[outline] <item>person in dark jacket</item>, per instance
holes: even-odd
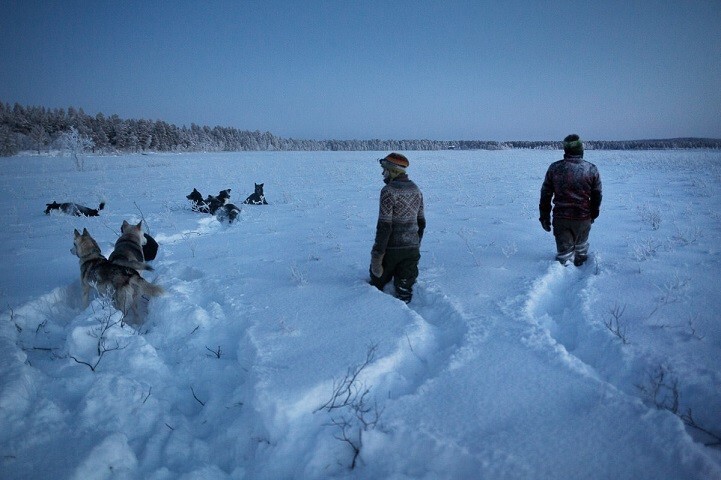
[[[375,240],[371,254],[370,283],[381,290],[393,279],[396,297],[409,304],[412,298],[413,287],[418,275],[418,263],[420,259],[420,246],[426,224],[424,213],[423,195],[417,185],[409,179],[405,169],[409,166],[409,161],[404,155],[394,152],[379,160],[382,168],[385,185],[380,192],[379,211]]]
[[[551,232],[552,226],[557,248],[557,259],[563,266],[572,260],[575,266],[580,266],[587,260],[589,245],[588,240],[592,224],[599,215],[602,196],[602,185],[599,171],[595,165],[583,159],[583,143],[577,134],[571,134],[563,140],[564,158],[551,164],[548,169],[541,190],[539,207],[540,213],[540,222],[544,230]],[[553,221],[550,220],[553,212]]]

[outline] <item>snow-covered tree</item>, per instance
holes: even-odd
[[[70,130],[62,133],[59,138],[59,142],[63,152],[66,152],[72,156],[75,160],[76,168],[80,171],[84,170],[84,154],[95,146],[90,137],[79,133],[75,127],[70,127]]]

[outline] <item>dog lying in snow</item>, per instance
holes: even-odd
[[[165,291],[159,286],[148,282],[140,276],[137,270],[111,262],[102,255],[99,246],[85,228],[81,234],[76,228],[74,234],[73,246],[70,251],[79,258],[80,268],[80,277],[83,294],[83,309],[89,305],[89,294],[92,286],[100,295],[111,295],[115,308],[127,315],[134,307],[139,296],[145,296],[149,297],[162,295]]]
[[[194,211],[216,215],[219,221],[227,220],[231,223],[236,220],[241,210],[235,205],[229,202],[231,189],[221,190],[217,196],[209,195],[204,199],[198,190],[195,187],[192,192],[185,197],[191,201],[191,209]]]
[[[247,197],[243,204],[259,205],[266,205],[268,204],[264,196],[263,189],[265,184],[261,183],[262,184],[255,184],[255,189],[254,193]]]
[[[195,187],[190,194],[185,197],[191,201],[191,209],[194,211],[204,213],[209,213],[209,208],[202,195]]]
[[[105,202],[100,203],[97,209],[92,209],[79,204],[73,203],[72,202],[58,203],[55,201],[50,204],[46,204],[45,215],[50,214],[50,211],[57,210],[70,215],[91,217],[95,216],[99,216],[99,211],[104,210]]]
[[[153,268],[145,263],[145,259],[143,247],[148,241],[142,231],[142,221],[136,225],[132,225],[124,220],[121,229],[121,234],[115,244],[115,248],[108,258],[109,261],[116,264],[132,268],[138,271],[145,270],[153,270]]]
[[[231,189],[221,190],[217,196],[209,195],[204,199],[201,193],[195,188],[193,190],[186,198],[191,201],[191,209],[198,212],[205,213],[215,214],[220,207],[223,206],[230,197]]]
[[[231,189],[226,189],[219,192],[218,196],[214,196],[210,195],[205,199],[205,203],[208,205],[209,213],[215,215],[220,208],[227,203],[230,197],[230,193]]]

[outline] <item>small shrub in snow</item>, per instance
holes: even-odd
[[[362,438],[363,432],[373,430],[379,421],[382,411],[378,406],[377,402],[369,400],[370,387],[360,380],[363,370],[374,361],[377,348],[377,343],[368,347],[365,361],[358,365],[348,368],[346,375],[338,381],[334,381],[331,398],[321,406],[316,409],[314,413],[324,410],[332,414],[328,426],[335,426],[340,431],[333,437],[346,443],[351,447],[353,454],[350,468],[354,469],[362,447]]]
[[[693,416],[692,410],[688,407],[684,413],[681,409],[681,397],[678,378],[673,375],[671,369],[660,364],[655,371],[648,373],[647,383],[636,385],[645,401],[656,408],[669,411],[681,419],[685,425],[698,431],[703,433],[709,440],[704,445],[716,447],[721,446],[721,433],[712,431],[700,425]]]
[[[677,245],[681,246],[685,246],[696,243],[703,235],[702,230],[700,227],[697,226],[692,229],[683,229],[677,228],[675,233],[672,237],[672,241]]]
[[[660,228],[661,220],[661,215],[660,210],[656,207],[651,207],[647,205],[643,205],[638,207],[639,214],[643,222],[648,224],[653,230],[657,230]]]
[[[633,254],[637,261],[643,261],[656,256],[657,252],[661,245],[658,241],[652,238],[642,240],[638,241],[633,245]]]
[[[681,278],[677,272],[672,279],[662,285],[656,285],[661,294],[656,299],[656,305],[646,319],[650,319],[661,307],[681,301],[686,299],[689,282],[689,278]]]
[[[100,297],[101,315],[98,321],[98,326],[91,330],[88,334],[94,338],[97,338],[97,357],[93,360],[82,360],[73,355],[69,355],[76,363],[88,366],[94,373],[105,355],[110,352],[125,349],[128,345],[122,344],[116,339],[110,343],[108,338],[108,334],[114,327],[123,325],[124,318],[121,312],[112,307],[112,294]]]
[[[686,336],[690,339],[704,340],[705,336],[699,333],[694,323],[698,316],[694,315],[695,316],[689,316],[688,320],[684,324],[662,323],[658,323],[651,325],[651,327],[661,329],[673,330],[680,331],[681,334]]]

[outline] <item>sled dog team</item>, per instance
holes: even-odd
[[[120,235],[115,244],[114,249],[108,258],[102,255],[99,245],[85,227],[82,233],[75,229],[71,253],[79,258],[83,309],[89,305],[91,287],[101,295],[107,295],[112,298],[113,306],[125,316],[131,315],[139,319],[138,301],[161,295],[165,292],[162,287],[149,282],[139,274],[144,270],[153,271],[152,267],[146,263],[156,257],[158,244],[151,236],[143,232],[142,221],[135,225],[123,220]],[[239,208],[228,201],[231,189],[222,190],[218,196],[209,195],[205,200],[196,188],[187,197],[192,202],[191,207],[193,211],[214,214],[221,221],[227,218],[230,224],[234,221],[240,212]],[[54,210],[74,216],[97,216],[106,204],[102,201],[96,210],[71,202],[61,203],[55,202],[46,205],[45,215]],[[263,191],[263,184],[255,184],[255,191],[242,203],[256,205],[267,205]]]

